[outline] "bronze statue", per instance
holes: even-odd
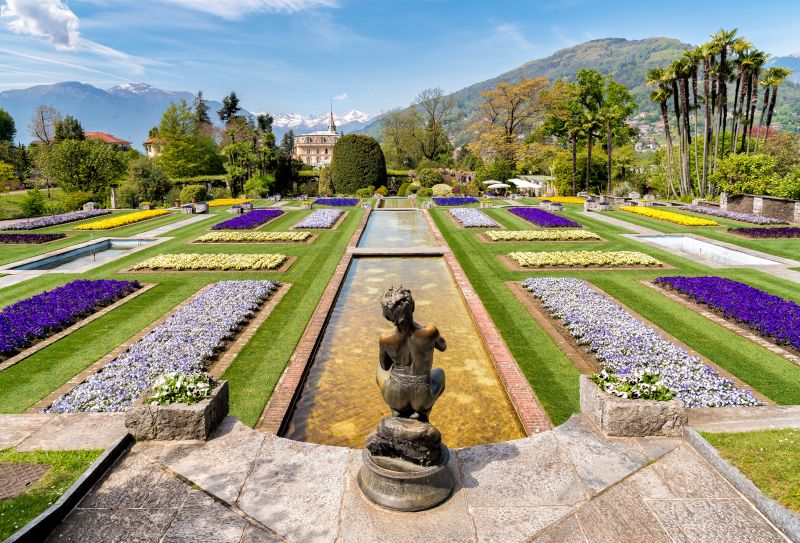
[[[445,389],[445,374],[441,368],[432,369],[434,349],[445,352],[446,342],[434,325],[422,326],[414,321],[413,316],[415,305],[410,291],[400,286],[392,286],[384,293],[381,302],[384,317],[396,326],[396,331],[381,336],[379,341],[380,349],[379,362],[377,370],[377,383],[385,401],[390,408],[393,416],[416,419],[427,423],[432,406]]]

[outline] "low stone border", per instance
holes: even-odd
[[[673,266],[663,263],[659,266],[626,266],[622,267],[612,266],[567,266],[545,267],[524,267],[506,255],[497,255],[497,257],[504,265],[508,269],[512,271],[530,272],[547,271],[615,271],[638,270],[654,270],[675,269]]]
[[[298,258],[297,255],[287,256],[281,267],[272,269],[234,269],[230,270],[212,269],[180,270],[151,268],[135,270],[131,269],[120,270],[118,274],[174,274],[197,273],[279,273],[284,273],[291,267]]]
[[[490,244],[494,244],[529,243],[533,244],[548,243],[595,243],[606,242],[609,241],[603,238],[597,239],[575,240],[496,240],[496,241],[489,238],[483,233],[478,233],[476,235],[480,241]]]
[[[486,350],[526,432],[529,436],[539,432],[551,429],[553,426],[547,413],[541,404],[497,328],[452,251],[449,251],[443,255],[475,326],[480,334]],[[447,243],[428,210],[422,212],[440,247],[448,247]]]
[[[310,365],[313,361],[322,338],[323,331],[353,257],[352,251],[358,244],[370,215],[374,210],[367,208],[350,240],[343,256],[330,279],[293,353],[279,379],[255,427],[260,431],[271,434],[279,434],[284,430],[293,406],[302,389]]]
[[[279,245],[283,244],[288,245],[297,245],[310,244],[319,237],[319,234],[311,234],[309,237],[302,241],[289,241],[285,240],[275,241],[250,241],[228,242],[207,242],[193,241],[188,244],[192,245],[213,246],[231,246],[254,245]]]
[[[782,357],[796,365],[800,366],[800,356],[785,348],[777,344],[768,338],[758,335],[748,328],[735,322],[724,318],[710,310],[706,305],[695,302],[689,298],[675,291],[663,288],[648,281],[642,280],[640,283],[691,310],[705,317],[715,323],[729,330],[762,347],[777,355]]]
[[[768,497],[762,492],[734,466],[722,457],[716,449],[695,430],[687,426],[684,430],[684,437],[697,453],[701,456],[715,469],[738,491],[758,509],[764,516],[793,541],[800,541],[800,515],[791,511],[772,498]]]
[[[90,315],[67,328],[37,343],[25,350],[1,362],[0,363],[0,371],[4,370],[16,364],[49,346],[61,339],[105,315],[127,302],[146,292],[158,284],[152,283],[144,284],[140,289],[139,289],[110,305]]]
[[[133,440],[130,434],[125,434],[122,438],[106,449],[64,493],[60,498],[43,512],[7,539],[4,543],[38,543],[45,540],[50,533],[58,526],[93,487],[97,484],[107,471],[126,451]]]
[[[329,228],[321,228],[297,227],[293,226],[289,227],[289,230],[313,230],[322,232],[327,231],[336,230],[344,221],[348,215],[350,211],[343,211],[335,223]],[[323,208],[326,209],[336,209],[334,208]]]

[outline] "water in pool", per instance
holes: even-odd
[[[357,247],[370,248],[390,248],[433,247],[437,245],[436,240],[420,210],[411,210],[407,211],[376,211],[371,214]]]

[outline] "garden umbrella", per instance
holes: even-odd
[[[508,188],[510,187],[510,185],[503,183],[496,183],[488,186],[489,189]]]

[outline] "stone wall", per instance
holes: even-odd
[[[732,196],[728,196],[723,193],[720,199],[720,208],[726,210],[735,212],[755,214],[783,220],[787,222],[800,222],[800,201],[767,196],[740,195]]]

